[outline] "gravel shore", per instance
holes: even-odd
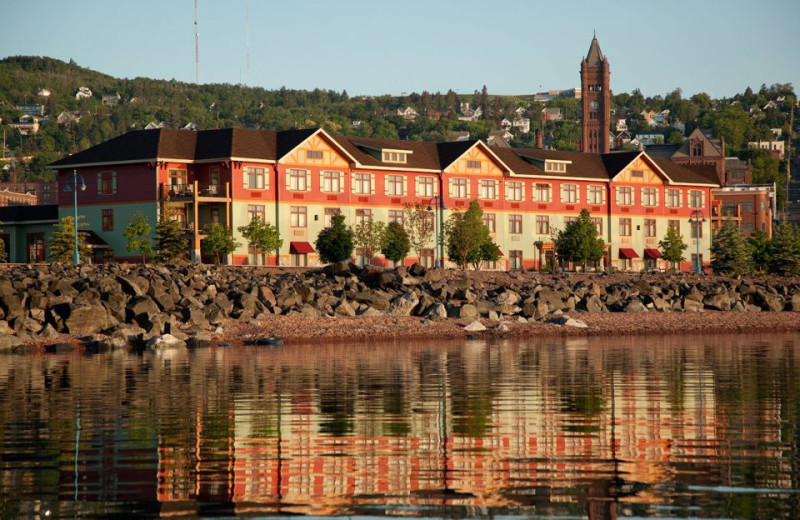
[[[221,340],[233,343],[273,336],[283,339],[287,343],[342,342],[363,342],[398,339],[447,339],[470,338],[582,336],[694,334],[705,333],[800,332],[800,313],[794,312],[682,312],[629,314],[625,313],[587,313],[577,312],[568,314],[586,323],[586,329],[541,322],[493,321],[484,319],[480,321],[488,330],[481,332],[469,332],[463,328],[470,322],[455,320],[430,320],[421,318],[380,316],[372,317],[332,317],[312,318],[301,316],[267,316],[245,322],[231,320],[225,324]]]

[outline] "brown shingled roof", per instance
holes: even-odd
[[[677,183],[702,184],[719,186],[719,182],[716,171],[715,165],[680,165],[668,159],[660,158],[651,158],[672,181]]]
[[[334,136],[333,139],[362,165],[366,167],[373,166],[399,166],[394,163],[385,163],[368,152],[369,148],[377,150],[388,149],[411,151],[407,158],[407,162],[403,166],[414,169],[441,170],[436,143],[416,141],[404,141],[374,138],[339,136]]]

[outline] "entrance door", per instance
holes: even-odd
[[[27,233],[26,237],[27,261],[29,263],[36,263],[45,261],[45,240],[43,232],[37,232],[35,233]]]

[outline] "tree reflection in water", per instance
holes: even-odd
[[[418,516],[499,514],[576,515],[608,519],[623,515],[656,516],[666,511],[674,515],[790,518],[798,505],[798,429],[800,410],[800,335],[767,337],[704,337],[553,339],[534,342],[338,345],[288,345],[276,350],[243,347],[133,354],[114,352],[95,355],[5,356],[0,364],[0,419],[4,516],[36,516],[46,509],[60,515],[114,514],[124,506],[140,515],[327,514],[414,514]]]

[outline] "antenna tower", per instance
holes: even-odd
[[[199,44],[198,21],[198,17],[197,0],[194,0],[194,18],[195,40],[195,48],[196,80],[196,84],[199,84]]]

